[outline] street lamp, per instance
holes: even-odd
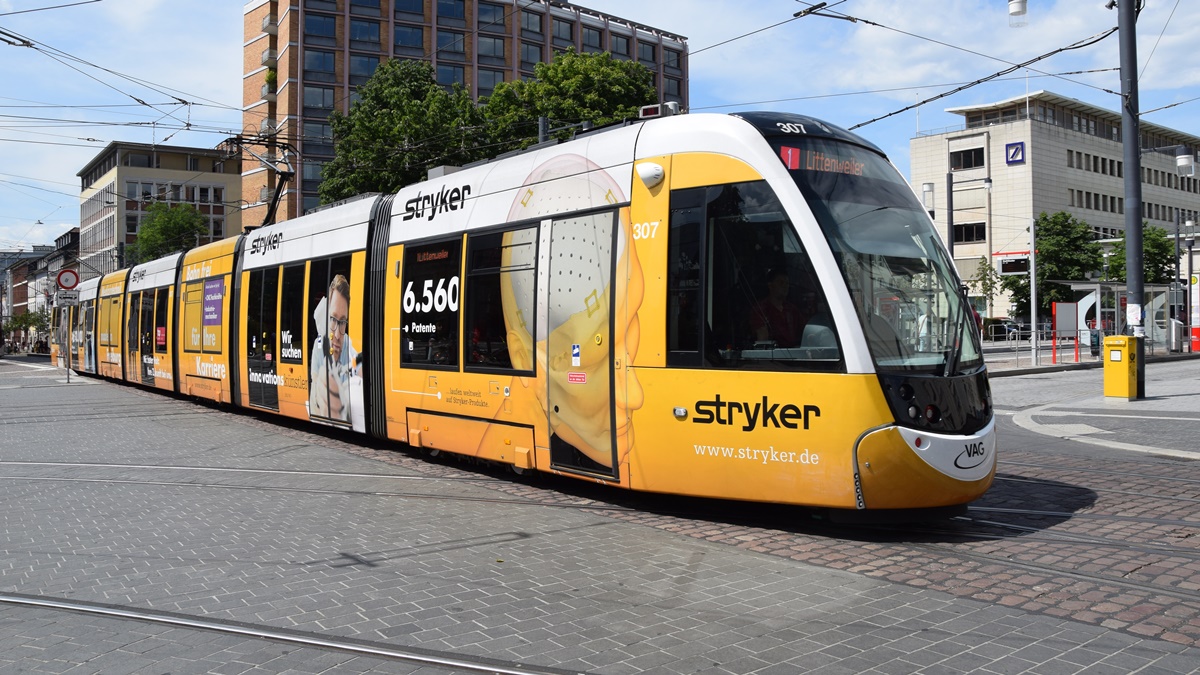
[[[954,257],[954,213],[953,198],[955,185],[963,185],[982,181],[985,192],[990,193],[992,188],[992,180],[989,176],[981,179],[972,179],[955,182],[953,172],[948,172],[946,176],[947,198],[947,246],[952,262]],[[932,199],[932,191],[933,187],[931,183],[927,183],[930,189],[927,193]]]

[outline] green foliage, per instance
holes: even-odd
[[[23,331],[35,330],[40,333],[48,330],[50,323],[50,311],[45,308],[35,311],[27,311],[21,314],[11,317],[3,326],[3,332],[7,334],[18,331]]]
[[[1168,284],[1174,278],[1176,261],[1173,239],[1169,238],[1166,229],[1143,223],[1143,283],[1154,284]],[[1112,252],[1108,259],[1107,280],[1122,282],[1126,280],[1126,242],[1124,232],[1121,240],[1114,245]]]
[[[966,280],[967,285],[979,295],[987,299],[990,306],[992,297],[1000,291],[1003,278],[991,263],[986,256],[981,256],[974,274]]]
[[[535,80],[503,82],[477,107],[466,91],[457,85],[448,90],[437,83],[432,66],[420,61],[394,59],[384,63],[359,91],[360,99],[347,114],[331,113],[330,120],[336,147],[336,157],[324,167],[319,192],[323,204],[369,192],[389,193],[424,179],[429,168],[441,165],[463,165],[537,143],[537,117],[549,117],[551,129],[586,121],[598,126],[634,116],[639,107],[657,100],[650,72],[637,62],[615,60],[608,54],[579,54],[571,51],[558,55],[552,63],[537,64]],[[555,135],[564,140],[574,131],[561,131]]]
[[[1100,271],[1103,259],[1101,245],[1095,241],[1089,225],[1065,212],[1059,212],[1049,215],[1043,212],[1036,220],[1036,272],[1037,276],[1039,316],[1049,316],[1052,303],[1074,301],[1069,286],[1051,283],[1046,280],[1084,280],[1090,273]],[[1009,292],[1016,307],[1016,316],[1028,316],[1030,309],[1030,293],[1028,275],[1002,276],[1002,286]]]
[[[465,90],[458,86],[449,91],[437,84],[432,66],[420,61],[393,59],[380,65],[372,77],[359,90],[360,99],[346,115],[333,111],[330,121],[336,145],[336,157],[324,167],[319,192],[322,202],[326,203],[370,192],[388,193],[425,178],[428,168],[444,164],[453,165],[466,163],[478,158],[477,137],[482,125],[482,115]]]
[[[598,127],[636,116],[639,107],[658,101],[652,74],[640,63],[615,59],[608,53],[577,54],[573,49],[560,54],[550,63],[538,63],[535,67],[535,80],[500,83],[483,106],[492,143],[501,151],[526,147],[536,142],[538,116],[548,117],[551,129],[587,121]],[[573,130],[562,130],[554,135],[560,140],[568,140]]]
[[[125,262],[127,266],[156,259],[178,251],[185,251],[197,245],[200,237],[208,235],[209,231],[206,219],[194,206],[187,204],[171,206],[164,202],[155,202],[149,206],[147,215],[143,216],[136,243],[126,247]]]

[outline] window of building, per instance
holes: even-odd
[[[504,7],[500,5],[484,2],[478,3],[478,26],[480,31],[505,32],[506,20],[507,13]]]
[[[1074,155],[1073,151],[1068,150],[1067,153],[1068,164],[1068,168],[1074,168],[1075,166]]]
[[[479,79],[478,92],[478,96],[490,96],[494,90],[496,86],[504,81],[504,72],[500,71],[480,68],[478,71],[478,81]]]
[[[455,238],[449,240],[405,247],[402,288],[413,290],[405,293],[401,306],[400,324],[410,327],[401,337],[401,364],[434,369],[456,369],[459,361],[459,303],[461,286],[459,276],[461,261],[461,239]]]
[[[303,133],[305,141],[327,142],[332,141],[332,136],[331,125],[326,123],[305,121],[303,124]]]
[[[534,33],[539,35],[543,33],[542,25],[542,14],[539,13],[522,10],[521,14],[522,28],[523,32]]]
[[[306,85],[303,88],[304,107],[313,109],[328,110],[334,108],[334,97],[335,93],[332,88]]]
[[[542,46],[525,42],[521,42],[521,67],[532,70],[534,64],[542,61]]]
[[[308,43],[328,46],[336,45],[336,17],[310,13],[305,15],[305,39]]]
[[[465,39],[463,33],[441,30],[437,30],[437,43],[439,55],[454,54],[463,54],[465,51]]]
[[[423,49],[423,27],[397,24],[394,29],[394,43],[396,47],[402,48]]]
[[[445,64],[438,64],[436,72],[437,78],[437,82],[441,85],[448,87],[456,83],[461,85],[465,85],[465,70],[462,66],[458,66]]]
[[[665,48],[663,49],[664,67],[676,70],[681,69],[681,51]]]
[[[677,99],[681,97],[681,81],[675,78],[665,77],[663,83],[663,89],[664,95],[672,99]]]
[[[553,36],[556,41],[573,42],[574,37],[573,32],[573,25],[571,21],[557,18],[552,19],[553,31]]]
[[[656,54],[657,50],[657,46],[651,43],[639,41],[638,44],[638,58],[640,62],[649,65],[654,65],[657,61]]]
[[[358,85],[365,83],[376,70],[380,61],[379,57],[351,54],[349,59],[350,73],[350,83]]]
[[[482,57],[490,57],[499,59],[503,59],[505,55],[505,42],[504,38],[481,35],[476,38],[478,55]]]
[[[950,164],[952,170],[963,170],[976,168],[980,168],[984,166],[984,149],[981,147],[955,151],[950,152]]]
[[[582,43],[585,52],[597,52],[602,51],[602,33],[601,29],[584,26],[582,29]]]
[[[610,42],[610,52],[615,55],[625,56],[629,56],[629,37],[618,35],[611,35]]]
[[[518,363],[527,364],[531,375],[534,356],[531,344],[509,344],[508,316],[535,317],[534,294],[514,294],[514,301],[520,305],[511,307],[506,311],[502,296],[504,288],[532,288],[535,282],[535,266],[537,242],[537,227],[531,227],[514,231],[470,236],[468,241],[467,274],[464,297],[466,347],[465,365],[468,370],[513,370],[512,348],[525,352],[517,359]]]
[[[954,239],[956,244],[961,243],[973,243],[986,241],[986,224],[981,222],[976,223],[955,223],[954,228]]]
[[[464,0],[438,0],[438,16],[441,17],[457,19],[465,19],[465,4]]]
[[[304,78],[310,80],[324,82],[336,82],[335,67],[335,55],[331,52],[307,49],[304,53]]]
[[[350,9],[352,14],[356,14],[372,16],[380,16],[380,0],[350,0]]]
[[[126,232],[129,234],[136,234],[138,230],[138,214],[126,214]]]
[[[353,48],[365,48],[369,45],[378,50],[380,43],[380,27],[379,22],[354,19],[350,20],[350,37]]]
[[[146,168],[150,167],[151,161],[150,155],[145,153],[129,152],[125,154],[124,160],[124,165],[130,167]]]
[[[409,14],[423,17],[424,13],[424,0],[393,0],[394,10],[398,14]]]

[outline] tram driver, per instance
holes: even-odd
[[[758,343],[771,343],[778,347],[798,347],[803,329],[808,319],[798,305],[789,299],[790,279],[786,267],[779,267],[769,270],[767,277],[767,295],[755,304],[750,313],[750,326]]]

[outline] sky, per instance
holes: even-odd
[[[0,185],[0,250],[47,244],[79,224],[79,171],[113,140],[211,147],[241,130],[242,0],[0,0]],[[1005,0],[829,0],[821,13],[792,18],[810,2],[787,0],[578,0],[576,4],[687,37],[690,56],[690,113],[728,113],[757,109],[807,114],[847,128],[883,117],[1039,57],[1094,38],[1117,25],[1117,11],[1106,9],[1104,0],[1028,0],[1027,26],[1011,28]],[[884,150],[906,177],[909,169],[909,141],[917,134],[962,125],[962,117],[944,109],[1007,99],[1044,89],[1114,111],[1119,109],[1119,46],[1116,32],[1094,44],[1058,53],[1006,75],[855,129]],[[1195,0],[1146,0],[1137,25],[1139,92],[1142,120],[1200,137],[1200,3]],[[34,48],[11,44],[15,37],[32,41]]]

